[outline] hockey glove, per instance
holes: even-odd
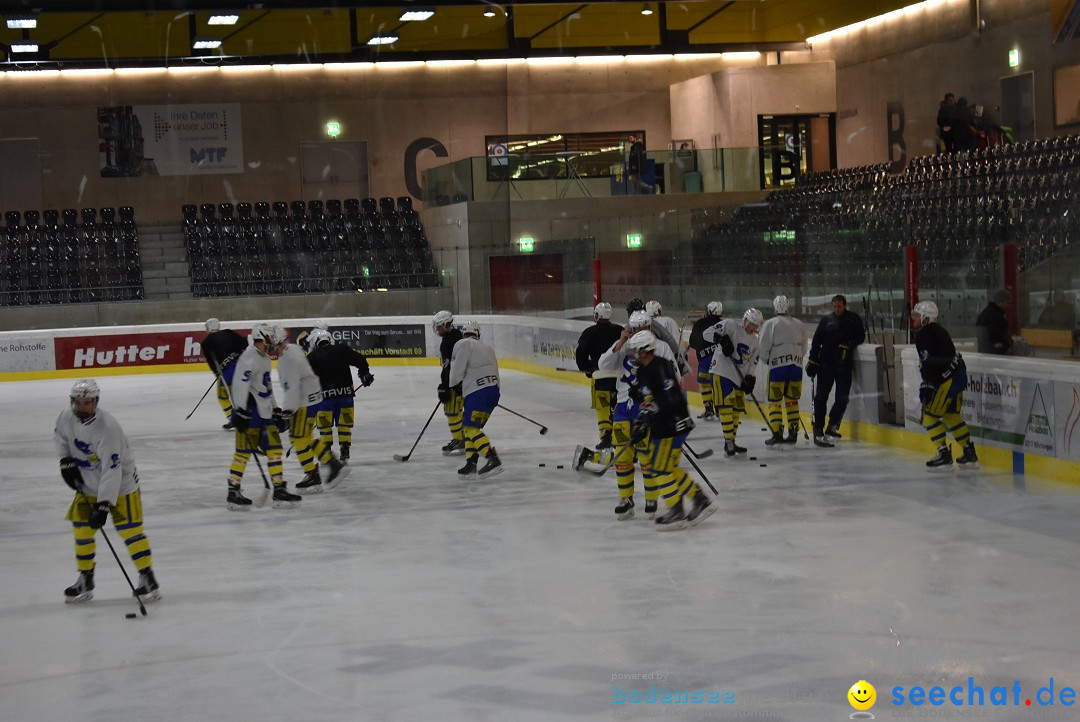
[[[64,457],[60,462],[61,475],[66,484],[72,489],[77,492],[81,491],[81,487],[83,480],[76,461],[73,457]]]
[[[680,434],[687,434],[694,429],[696,425],[692,419],[688,416],[677,420],[675,426],[676,432]]]
[[[630,384],[628,390],[628,394],[631,400],[638,402],[643,402],[645,399],[645,395],[641,387],[636,384]]]
[[[811,379],[815,378],[818,372],[818,361],[810,360],[806,366],[806,375]]]
[[[273,413],[273,420],[280,433],[284,434],[288,432],[290,426],[293,413],[292,411],[283,410],[279,408],[274,408]]]
[[[234,408],[232,416],[233,425],[238,432],[246,432],[250,426],[252,415],[249,410],[240,408]]]
[[[730,357],[734,356],[735,352],[735,347],[730,337],[726,335],[720,337],[719,344],[724,355]]]
[[[920,401],[924,406],[930,403],[933,399],[936,393],[936,387],[932,384],[928,382],[924,382],[920,385],[919,394]]]
[[[647,415],[640,415],[633,423],[631,427],[631,433],[630,440],[632,444],[638,444],[646,439],[649,434],[649,428]]]
[[[748,374],[744,376],[741,386],[742,391],[748,394],[753,394],[754,389],[756,384],[756,380],[755,376],[751,374]]]
[[[100,529],[104,525],[110,510],[110,506],[108,502],[102,501],[98,501],[93,507],[89,516],[88,525],[93,529]]]
[[[372,374],[369,371],[368,373],[362,374],[359,377],[361,385],[364,387],[368,387],[373,384],[374,378]]]
[[[451,391],[448,387],[444,385],[440,385],[438,388],[438,398],[439,402],[445,404],[449,402],[451,398]]]

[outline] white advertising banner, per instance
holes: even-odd
[[[0,372],[33,371],[54,369],[54,341],[52,337],[38,337],[28,336],[6,335],[0,339]]]
[[[99,144],[101,151],[101,176],[106,177],[122,177],[240,173],[244,170],[240,103],[216,103],[208,104],[113,106],[98,108]]]
[[[1054,381],[1003,373],[969,372],[968,384],[964,394],[962,414],[975,438],[1017,451],[1055,457],[1054,412]]]

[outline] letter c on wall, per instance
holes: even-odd
[[[429,150],[434,153],[436,157],[443,158],[448,157],[448,152],[441,142],[435,139],[426,137],[414,140],[406,149],[404,157],[404,177],[407,190],[412,196],[420,201],[424,200],[423,191],[419,183],[417,175],[417,157],[422,151]]]

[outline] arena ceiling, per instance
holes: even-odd
[[[437,60],[558,56],[666,54],[757,50],[765,52],[803,48],[806,38],[912,4],[913,0],[678,0],[639,2],[590,2],[555,4],[520,0],[511,3],[430,1],[426,2],[304,2],[281,0],[236,4],[204,1],[138,2],[131,0],[1,0],[0,13],[5,19],[34,18],[36,28],[12,28],[0,23],[0,68],[47,68],[173,66],[189,64],[249,64]],[[425,21],[401,21],[403,10],[433,10],[433,15]],[[233,25],[210,24],[210,17],[219,14],[237,16]],[[195,49],[196,40],[221,40],[217,49]],[[371,45],[368,41],[380,34],[398,38],[389,44]]]

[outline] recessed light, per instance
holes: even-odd
[[[210,16],[207,22],[210,25],[234,25],[239,21],[239,16],[235,14],[215,14]]]
[[[203,49],[216,49],[220,47],[222,43],[222,38],[198,37],[193,41],[192,48],[196,50]]]
[[[424,21],[430,19],[435,13],[434,9],[413,9],[404,11],[399,17],[399,20],[404,22],[413,21]]]
[[[389,45],[395,43],[399,40],[399,36],[395,34],[375,34],[368,39],[367,44],[372,46],[385,45]]]
[[[36,42],[30,41],[13,41],[10,46],[11,53],[35,53],[39,51],[39,46]]]
[[[6,26],[10,29],[32,29],[37,27],[37,21],[35,16],[8,16],[6,20]]]

